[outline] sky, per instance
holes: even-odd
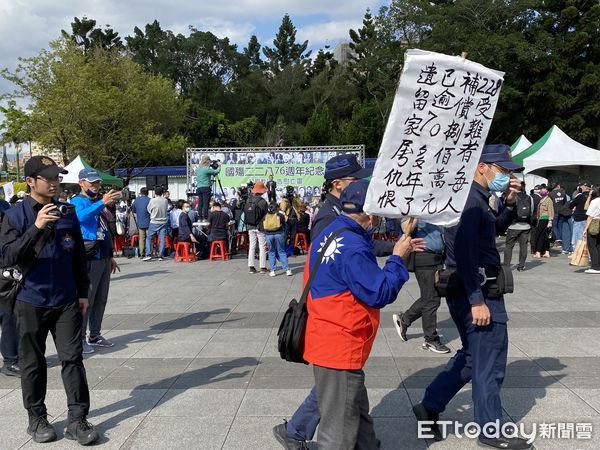
[[[365,10],[369,8],[374,12],[391,0],[230,0],[226,1],[188,0],[0,0],[0,68],[14,69],[18,62],[17,58],[34,56],[52,40],[59,37],[62,30],[70,31],[73,17],[86,17],[97,20],[96,26],[102,28],[109,24],[122,38],[132,34],[135,26],[143,29],[146,24],[158,20],[162,28],[188,35],[190,25],[202,31],[209,31],[220,37],[229,37],[231,42],[237,44],[240,51],[246,46],[252,34],[256,34],[261,44],[271,46],[284,14],[288,13],[297,29],[297,41],[309,40],[309,46],[314,52],[328,44],[333,49],[339,41],[349,41],[348,30],[360,27]],[[12,85],[0,77],[0,95],[12,91]],[[4,118],[0,114],[0,123]]]
[[[328,44],[333,48],[340,40],[348,40],[348,29],[359,27],[367,6],[376,12],[386,0],[230,0],[226,1],[188,0],[0,0],[0,67],[14,68],[18,57],[32,56],[48,46],[48,42],[60,36],[61,29],[70,31],[73,18],[86,16],[97,21],[97,26],[103,28],[108,24],[123,37],[132,34],[135,25],[142,29],[146,24],[158,20],[163,29],[169,29],[176,33],[189,34],[188,27],[191,25],[202,31],[210,31],[219,37],[227,37],[241,49],[245,47],[251,35],[256,34],[261,44],[270,46],[285,13],[289,14],[298,31],[297,36],[300,41],[308,39],[310,47],[316,50]],[[5,92],[8,87],[4,80],[0,80],[0,92]]]

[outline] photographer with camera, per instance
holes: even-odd
[[[70,201],[74,206],[80,224],[81,232],[86,250],[87,264],[87,271],[90,282],[88,293],[89,311],[84,315],[81,331],[83,354],[94,353],[94,347],[113,347],[113,343],[101,335],[101,326],[108,297],[111,272],[121,271],[116,261],[113,257],[113,236],[109,226],[110,218],[108,208],[121,198],[121,193],[112,189],[101,197],[100,193],[102,182],[98,172],[92,168],[84,168],[79,173],[79,185],[82,191]],[[86,341],[86,333],[89,323],[89,337]]]
[[[61,373],[68,403],[68,424],[65,431],[65,438],[77,440],[82,445],[90,444],[98,439],[98,433],[86,419],[90,405],[89,389],[83,363],[81,334],[82,316],[87,311],[89,282],[86,269],[85,249],[78,219],[72,206],[64,203],[55,203],[53,199],[58,194],[59,174],[67,172],[46,156],[34,156],[25,163],[24,172],[30,195],[5,213],[0,232],[0,250],[4,267],[18,267],[23,274],[14,307],[19,339],[19,357],[23,402],[29,416],[28,432],[35,442],[49,442],[56,439],[56,433],[52,425],[48,422],[45,401],[47,385],[47,368],[45,354],[47,334],[51,332],[62,367]]]
[[[196,170],[196,178],[197,194],[199,199],[198,210],[201,222],[205,222],[208,220],[209,204],[212,194],[211,189],[212,177],[220,172],[220,161],[211,161],[210,156],[205,154],[201,159],[200,165]]]

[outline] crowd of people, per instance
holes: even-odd
[[[504,264],[511,265],[513,249],[517,242],[519,246],[519,259],[516,268],[519,272],[524,270],[529,250],[533,259],[550,258],[553,244],[564,255],[571,258],[579,242],[588,249],[591,266],[585,273],[592,274],[600,274],[600,249],[596,222],[600,221],[600,188],[594,187],[588,182],[580,182],[572,193],[568,195],[560,183],[556,183],[551,189],[545,184],[538,185],[527,194],[525,183],[521,183],[517,199],[517,214],[507,231],[504,258]]]
[[[287,258],[308,248],[304,280],[309,289],[304,358],[314,366],[315,386],[290,420],[273,427],[274,436],[285,448],[307,448],[319,425],[318,443],[324,448],[379,448],[369,409],[364,370],[380,321],[380,309],[393,302],[413,272],[421,295],[408,309],[390,315],[401,341],[408,341],[407,329],[421,317],[424,350],[442,354],[452,353],[437,333],[437,311],[444,296],[463,345],[426,390],[423,400],[413,408],[418,420],[430,420],[435,440],[444,439],[436,422],[453,396],[467,383],[472,381],[475,421],[482,426],[502,418],[500,391],[505,371],[508,344],[504,295],[512,292],[511,258],[514,245],[520,243],[518,271],[525,270],[529,248],[533,258],[549,257],[552,239],[568,256],[580,240],[586,240],[592,265],[586,273],[600,274],[600,192],[585,181],[569,196],[561,186],[538,185],[529,193],[513,173],[520,169],[511,159],[506,145],[486,145],[483,151],[459,225],[445,228],[423,221],[386,219],[369,216],[364,209],[371,171],[363,168],[353,154],[335,155],[325,163],[323,194],[318,205],[307,205],[293,188],[278,196],[272,180],[253,182],[239,188],[233,202],[219,201],[213,195],[211,177],[220,171],[218,163],[211,167],[202,159],[198,176],[210,180],[205,187],[199,180],[197,197],[172,201],[169,192],[155,185],[151,199],[147,187],[133,200],[116,189],[103,189],[98,171],[87,167],[79,172],[79,194],[69,195],[59,192],[59,175],[65,171],[48,157],[32,157],[24,167],[29,193],[10,205],[3,201],[0,240],[4,285],[18,288],[1,296],[0,309],[2,374],[21,378],[23,402],[29,418],[27,431],[36,442],[50,442],[58,436],[47,418],[45,340],[51,331],[59,356],[68,404],[68,424],[64,436],[85,445],[98,441],[99,433],[87,420],[90,402],[82,355],[115,345],[101,334],[111,275],[121,270],[115,258],[115,244],[119,237],[138,238],[134,249],[125,244],[123,252],[150,262],[168,257],[175,241],[189,243],[200,258],[206,257],[211,242],[223,241],[229,254],[238,253],[238,236],[247,237],[247,271],[277,276],[277,260],[287,275],[293,275]],[[480,443],[496,448],[530,448],[523,439],[480,436]],[[501,264],[495,237],[506,233],[504,260]],[[388,257],[382,269],[375,257]]]

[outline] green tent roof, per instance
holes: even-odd
[[[528,148],[520,153],[516,155],[511,159],[518,164],[523,165],[524,163],[524,159],[532,155],[537,152],[541,148],[542,148],[549,138],[554,128],[552,126],[544,136],[534,143]]]

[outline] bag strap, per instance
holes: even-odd
[[[300,305],[304,305],[306,303],[309,291],[317,271],[324,257],[325,252],[331,243],[342,231],[352,230],[348,227],[344,227],[334,231],[329,237],[319,252],[319,256],[316,262],[311,269],[310,274],[305,286],[301,297],[299,303]]]
[[[22,276],[22,281],[32,267],[35,261],[39,255],[42,249],[46,244],[51,233],[52,233],[53,229],[47,226],[44,230],[42,235],[36,243],[33,249],[33,258],[29,261],[24,264],[17,264]]]

